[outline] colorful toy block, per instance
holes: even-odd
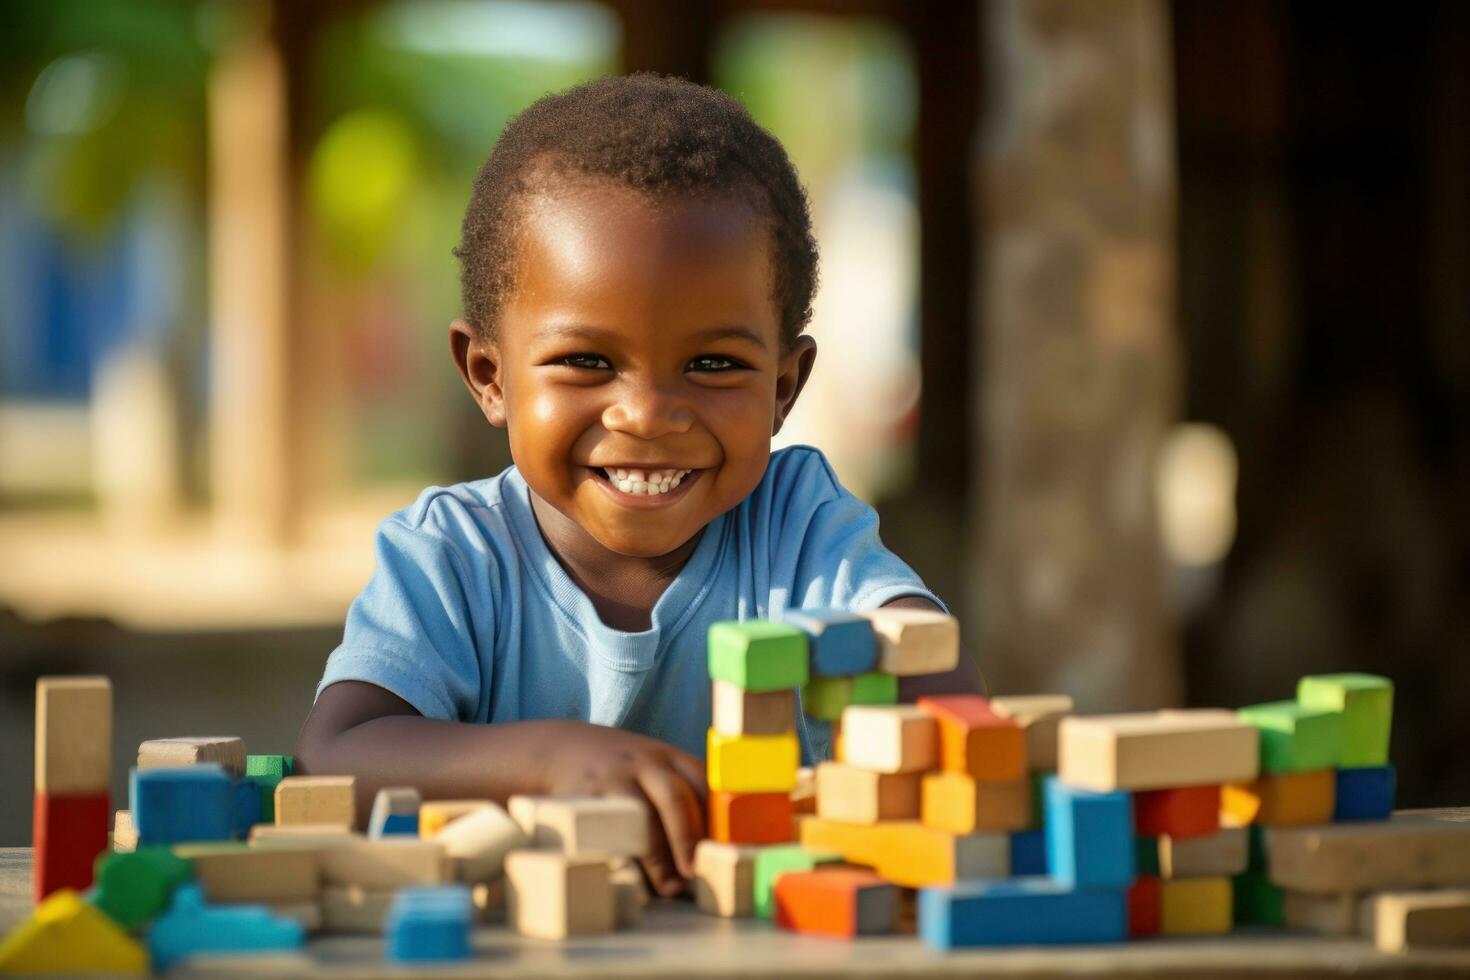
[[[1139,875],[1127,890],[1128,934],[1129,938],[1143,938],[1157,935],[1161,932],[1162,882],[1157,877],[1150,875]]]
[[[1330,936],[1350,936],[1357,932],[1359,896],[1348,894],[1324,895],[1292,891],[1285,891],[1283,897],[1283,925],[1292,930]]]
[[[770,844],[791,841],[793,837],[792,824],[793,809],[790,793],[733,793],[722,791],[710,791],[708,798],[709,835],[714,841],[745,844]]]
[[[323,924],[327,932],[357,935],[375,935],[384,933],[389,912],[397,891],[364,889],[360,886],[326,886],[321,897]]]
[[[1181,787],[1138,792],[1134,796],[1134,806],[1136,833],[1144,835],[1168,835],[1177,840],[1214,834],[1220,827],[1221,788],[1217,785]]]
[[[794,730],[796,722],[796,694],[793,688],[759,692],[746,691],[736,685],[720,680],[712,680],[712,727],[721,734],[729,736],[752,735],[779,735]]]
[[[435,837],[448,823],[492,803],[488,798],[474,800],[438,800],[428,801],[422,804],[419,811],[419,834],[421,838],[428,839]],[[528,804],[522,804],[526,813],[533,814],[536,806],[539,801],[550,797],[523,797],[522,799],[535,802]],[[529,827],[522,823],[523,830],[530,834],[534,833],[534,824]],[[513,813],[513,819],[521,822]]]
[[[1295,701],[1279,701],[1242,708],[1237,713],[1241,719],[1260,731],[1260,772],[1265,773],[1282,773],[1305,772],[1337,767],[1342,754],[1343,716],[1341,710],[1307,707]]]
[[[724,681],[747,691],[762,692],[802,686],[810,679],[807,634],[792,626],[763,620],[717,622],[711,625],[708,632],[708,668],[711,679]]]
[[[107,847],[111,776],[112,686],[105,676],[41,677],[36,682],[33,830],[33,892],[36,902],[60,888],[82,889],[91,885],[94,858]]]
[[[710,728],[707,739],[707,776],[709,789],[743,793],[789,792],[795,786],[795,777],[800,759],[799,743],[794,732],[763,736],[726,736]]]
[[[441,885],[400,889],[392,900],[386,923],[386,954],[389,962],[406,963],[439,962],[465,960],[470,957],[470,936],[474,910],[470,889],[462,885]]]
[[[1322,709],[1342,712],[1342,740],[1341,755],[1335,764],[1347,768],[1382,766],[1387,764],[1393,705],[1393,685],[1387,678],[1358,672],[1304,677],[1299,682],[1296,700],[1306,708]]]
[[[37,902],[62,888],[83,889],[92,885],[95,858],[107,849],[110,800],[105,792],[93,796],[36,794],[33,800],[33,893]]]
[[[898,676],[879,672],[868,672],[852,677],[851,704],[858,705],[889,705],[898,703]]]
[[[1366,917],[1371,928],[1364,933],[1372,936],[1378,951],[1386,953],[1401,953],[1407,949],[1470,945],[1470,890],[1457,889],[1443,891],[1384,893],[1373,897],[1367,901]]]
[[[475,883],[499,878],[503,871],[505,856],[512,850],[530,845],[532,839],[503,808],[495,804],[488,804],[447,824],[432,840],[419,843],[440,846],[451,863],[454,877],[463,882]],[[646,826],[624,820],[620,809],[612,811],[614,820],[624,822],[635,836],[640,828],[646,837]],[[553,811],[548,816],[549,822],[540,826],[557,827],[558,815]],[[574,844],[580,843],[574,832],[571,839]],[[576,818],[570,818],[570,822],[575,826]],[[580,819],[587,820],[585,813]]]
[[[886,706],[851,706],[842,714],[843,761],[852,766],[882,773],[920,772],[934,768],[939,761],[939,727],[934,715],[917,707],[905,705]]]
[[[241,779],[245,774],[246,753],[244,741],[238,737],[220,736],[167,738],[144,741],[139,745],[136,764],[138,769],[174,768],[202,763],[218,763],[232,779]]]
[[[98,974],[141,976],[148,974],[149,962],[146,951],[106,915],[86,902],[71,888],[61,888],[40,903],[33,914],[0,942],[0,975],[15,976]]]
[[[1334,770],[1321,770],[1316,772],[1269,774],[1249,782],[1227,784],[1222,788],[1221,799],[1222,820],[1228,825],[1239,826],[1255,823],[1268,826],[1319,824],[1331,821],[1334,812],[1336,779]]]
[[[1025,779],[1027,771],[1025,731],[1013,720],[1001,717],[992,710],[987,699],[974,695],[947,695],[918,698],[917,707],[935,717],[939,727],[940,765],[947,771],[967,774],[984,781],[1009,781]]]
[[[761,849],[753,846],[724,843],[711,840],[702,840],[696,845],[694,889],[696,901],[702,912],[723,917],[748,917],[754,914],[753,896],[754,872],[756,857]]]
[[[959,623],[952,617],[937,611],[889,607],[864,611],[864,616],[870,621],[877,640],[877,670],[896,676],[909,676],[947,672],[959,665]]]
[[[509,923],[521,934],[546,939],[563,939],[570,935],[612,932],[616,922],[616,908],[607,860],[593,857],[577,857],[555,851],[537,850],[516,850],[507,855],[505,863]]]
[[[1027,829],[1034,830],[1039,830],[1043,829],[1045,812],[1044,793],[1046,779],[1053,777],[1056,773],[1038,772],[1032,772],[1029,776],[1031,802],[1030,811],[1030,821]]]
[[[886,773],[857,768],[843,763],[825,762],[816,766],[816,813],[825,819],[870,824],[883,820],[917,819],[921,812],[921,773]]]
[[[797,772],[796,784],[789,794],[794,814],[807,814],[816,812],[816,782],[815,767],[800,767]]]
[[[305,931],[299,923],[274,916],[262,905],[206,906],[200,886],[191,883],[179,886],[175,891],[169,910],[153,924],[147,935],[147,943],[155,970],[166,971],[178,961],[195,955],[226,954],[233,955],[258,954],[301,949],[305,941]]]
[[[1234,919],[1236,923],[1271,926],[1284,926],[1284,891],[1271,882],[1265,871],[1249,870],[1232,878],[1232,886]]]
[[[1015,722],[1025,733],[1025,752],[1028,768],[1033,772],[1054,772],[1058,765],[1058,733],[1061,720],[1074,710],[1074,700],[1068,695],[1053,694],[994,697],[989,700],[989,707],[998,716]]]
[[[137,830],[140,846],[230,839],[235,831],[234,812],[234,785],[226,772],[215,762],[167,769],[132,770],[130,777],[130,807]]]
[[[897,887],[870,871],[854,868],[836,868],[809,872],[793,871],[780,875],[775,884],[773,897],[775,925],[797,932],[851,938],[862,935],[890,934],[896,930],[899,911],[899,893]]]
[[[1470,880],[1470,823],[1437,818],[1430,815],[1397,815],[1388,822],[1346,823],[1298,827],[1272,827],[1266,835],[1270,880],[1285,889],[1318,893],[1359,893],[1462,885]]]
[[[1207,836],[1176,838],[1166,834],[1158,836],[1156,850],[1159,877],[1167,878],[1206,877],[1233,876],[1245,872],[1249,865],[1249,830],[1244,827],[1227,827]]]
[[[193,879],[194,871],[191,862],[177,856],[168,847],[149,847],[126,853],[104,852],[97,857],[95,875],[96,885],[89,897],[90,902],[124,929],[136,929],[165,911],[176,887]]]
[[[1159,847],[1161,838],[1157,836],[1136,835],[1134,839],[1134,859],[1135,874],[1139,876],[1159,877],[1160,873],[1159,858]]]
[[[812,718],[825,721],[835,721],[840,719],[842,713],[853,701],[853,677],[814,677],[801,688],[801,703],[805,714]]]
[[[1123,941],[1127,937],[1128,917],[1126,894],[1123,889],[1073,890],[1047,878],[1019,878],[1005,881],[964,881],[950,886],[922,888],[918,896],[918,931],[926,945],[938,950],[969,946],[1048,945]]]
[[[337,825],[351,827],[356,826],[356,779],[351,776],[288,776],[281,780],[275,787],[275,823],[280,826],[299,825]]]
[[[369,818],[368,835],[374,838],[397,835],[418,836],[419,809],[422,804],[422,797],[415,787],[384,787],[377,792]]]
[[[980,781],[965,773],[942,771],[924,774],[922,780],[922,820],[925,825],[950,833],[963,834],[1019,831],[1027,828],[1030,822],[1031,784],[1027,778],[1004,781]]]
[[[1160,906],[1160,932],[1164,935],[1203,935],[1229,933],[1233,924],[1233,901],[1230,877],[1213,877],[1164,880],[1161,887]]]
[[[117,810],[113,818],[113,826],[110,839],[112,850],[116,852],[129,852],[137,849],[137,834],[133,823],[131,811],[127,810]]]
[[[251,829],[261,821],[262,807],[262,798],[258,786],[250,780],[240,778],[232,781],[232,836],[241,839],[248,838]]]
[[[1064,718],[1059,727],[1059,778],[1068,785],[1103,792],[1123,789],[1131,791],[1254,780],[1259,768],[1259,734],[1255,728],[1238,719],[1234,712],[1214,709],[1190,710]]]
[[[1002,833],[988,834],[954,835],[927,827],[916,821],[886,821],[871,825],[852,824],[815,817],[801,820],[799,832],[802,845],[808,849],[839,854],[846,862],[871,867],[883,877],[903,887],[914,888],[966,879],[1006,877],[1010,872],[1010,836]]]
[[[1099,793],[1073,787],[1056,778],[1048,778],[1045,788],[1045,826],[1049,873],[1062,885],[1081,888],[1126,888],[1135,877],[1135,861],[1132,801],[1128,794],[1120,792]]]
[[[812,678],[850,676],[873,671],[877,661],[877,643],[872,626],[866,617],[843,610],[787,610],[783,621],[807,634]]]
[[[1010,834],[1010,875],[1017,877],[1042,876],[1048,874],[1045,835],[1042,830],[1024,830]]]
[[[1392,766],[1335,769],[1335,780],[1333,821],[1376,821],[1389,819],[1393,813],[1396,790],[1396,769]]]
[[[191,863],[194,877],[206,901],[216,903],[289,903],[316,900],[321,890],[322,874],[320,852],[306,849],[268,848],[249,847],[241,843],[177,844],[173,853]]]
[[[283,779],[293,774],[294,758],[288,755],[247,755],[245,763],[245,778],[260,788],[261,802],[261,821],[268,823],[275,823],[274,798],[276,785]]]
[[[606,857],[640,857],[648,853],[650,836],[648,807],[642,801],[628,796],[600,797],[547,797],[540,800],[535,810],[535,831],[532,836],[534,847],[559,849],[569,855],[597,854]]]
[[[841,856],[835,853],[809,849],[799,844],[788,844],[762,848],[755,855],[752,879],[752,911],[757,918],[772,919],[774,907],[774,887],[779,877],[789,872],[814,870],[820,865],[841,861]]]

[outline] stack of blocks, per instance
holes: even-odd
[[[34,896],[38,903],[59,889],[85,889],[93,883],[93,860],[107,848],[111,771],[112,684],[106,677],[40,677],[36,690],[35,787],[33,812]]]

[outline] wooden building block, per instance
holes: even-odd
[[[245,762],[245,778],[260,788],[261,804],[261,821],[268,823],[275,823],[274,810],[275,789],[281,780],[293,774],[294,760],[291,755],[247,755]]]
[[[1143,835],[1168,835],[1175,839],[1213,835],[1220,828],[1221,787],[1217,785],[1183,787],[1137,792],[1134,797],[1135,833]]]
[[[917,707],[935,717],[939,725],[940,763],[945,770],[967,774],[985,781],[1011,781],[1025,778],[1027,771],[1025,733],[1015,721],[1000,716],[992,710],[987,699],[976,695],[945,695],[918,698]]]
[[[532,836],[534,847],[554,848],[573,856],[593,854],[609,857],[642,857],[649,851],[649,814],[647,806],[641,801],[628,796],[600,797],[550,797],[541,799],[535,811],[535,831]]]
[[[529,837],[533,837],[535,832],[535,814],[540,802],[551,797],[532,795],[516,795],[508,799],[506,809],[511,817]]]
[[[379,890],[445,883],[451,881],[451,866],[443,845],[437,837],[431,840],[414,837],[396,836],[376,839],[356,835],[337,844],[330,844],[320,850],[322,878],[325,883],[333,886],[357,885],[369,890]]]
[[[887,821],[872,825],[850,824],[816,817],[801,820],[800,837],[803,846],[810,850],[837,853],[847,862],[873,868],[883,877],[903,887],[915,888],[963,879],[1005,877],[1010,873],[1010,837],[1006,834],[954,835],[927,827],[916,821]]]
[[[1139,875],[1127,890],[1128,922],[1128,938],[1141,938],[1158,935],[1161,928],[1162,894],[1162,881],[1153,875]]]
[[[33,857],[32,879],[34,900],[38,903],[51,894],[65,888],[81,890],[90,887],[93,881],[95,858],[107,849],[110,800],[105,792],[97,795],[51,795],[38,793],[34,796],[32,829]]]
[[[1135,835],[1135,873],[1139,876],[1160,877],[1160,864],[1159,860],[1160,842],[1163,838],[1159,836]]]
[[[1409,949],[1448,946],[1470,946],[1470,890],[1453,890],[1418,892],[1389,892],[1372,897],[1367,904],[1372,930],[1368,933],[1373,939],[1378,950],[1387,953],[1399,953]]]
[[[1156,851],[1159,875],[1164,878],[1211,877],[1232,876],[1243,873],[1248,869],[1249,831],[1246,827],[1228,827],[1206,836],[1183,838],[1175,838],[1167,834],[1157,837]]]
[[[853,677],[814,677],[801,688],[801,701],[804,712],[808,717],[829,722],[839,720],[842,713],[853,701]]]
[[[368,824],[368,836],[375,838],[402,834],[418,836],[418,820],[422,799],[421,795],[415,787],[386,787],[379,789],[375,797]]]
[[[135,850],[137,846],[137,834],[132,819],[131,810],[117,810],[114,815],[111,839],[111,849],[116,852],[130,852]]]
[[[385,924],[385,949],[387,961],[395,963],[438,963],[468,960],[471,954],[470,939],[475,914],[470,889],[462,884],[402,888],[394,897]]]
[[[472,800],[435,800],[424,802],[419,809],[419,835],[426,839],[434,837],[450,822],[494,802],[488,799],[476,799]],[[528,808],[534,811],[534,803]],[[526,799],[543,799],[526,797]]]
[[[570,935],[611,932],[616,923],[616,907],[611,885],[609,864],[605,857],[573,856],[555,851],[517,850],[507,855],[505,866],[507,885],[508,921],[520,934],[545,939],[563,939]]]
[[[305,943],[305,931],[298,922],[274,917],[266,907],[255,904],[223,906],[206,905],[199,885],[188,883],[176,888],[169,910],[154,922],[147,935],[147,942],[154,969],[160,972],[167,971],[178,961],[200,954],[282,952],[302,949]]]
[[[948,672],[959,664],[959,627],[956,619],[938,611],[888,607],[862,612],[871,623],[877,640],[877,670],[900,677]]]
[[[845,610],[787,610],[784,614],[784,622],[803,631],[807,636],[812,678],[850,676],[873,671],[877,661],[877,644],[872,625],[865,616]]]
[[[90,902],[123,928],[131,930],[138,929],[167,909],[175,888],[195,877],[192,864],[165,847],[152,847],[133,852],[100,854],[95,865],[96,886],[88,897]]]
[[[252,828],[248,840],[251,847],[265,847],[280,846],[302,848],[323,848],[337,846],[349,846],[361,836],[347,826],[334,824],[309,824],[282,826],[271,824],[259,824]]]
[[[214,903],[248,902],[275,903],[314,901],[319,897],[322,885],[322,852],[304,848],[254,848],[241,843],[184,844],[175,846],[174,855],[193,863],[194,875],[207,901]]]
[[[727,843],[766,844],[786,842],[792,840],[792,801],[789,793],[735,793],[713,790],[708,795],[709,836],[714,840]]]
[[[852,938],[857,936],[890,934],[896,930],[899,910],[898,888],[867,869],[835,868],[829,870],[788,872],[778,878],[774,887],[774,922],[780,927],[798,932]]]
[[[1342,715],[1341,754],[1335,765],[1347,768],[1382,766],[1387,764],[1391,729],[1393,701],[1393,683],[1386,678],[1374,675],[1354,673],[1306,676],[1299,681],[1297,699],[1304,707],[1340,711]]]
[[[321,900],[324,928],[326,932],[359,935],[381,934],[384,930],[387,918],[396,890],[372,890],[357,886],[329,886],[323,889]]]
[[[232,779],[241,779],[245,774],[246,753],[243,739],[231,736],[198,736],[156,739],[145,741],[139,745],[136,764],[139,769],[170,768],[211,762],[219,764]]]
[[[1233,925],[1233,901],[1230,877],[1214,877],[1166,880],[1162,882],[1160,901],[1160,934],[1165,935],[1199,935],[1228,933]]]
[[[1024,731],[1027,766],[1033,772],[1054,772],[1058,765],[1058,731],[1062,719],[1074,711],[1074,701],[1070,695],[1051,694],[995,697],[988,700],[991,710],[1000,717],[1014,721]]]
[[[1010,833],[1010,875],[1015,877],[1042,876],[1048,874],[1047,865],[1045,835],[1042,830],[1026,830]]]
[[[1058,882],[1068,886],[1082,888],[1126,888],[1135,877],[1135,853],[1132,804],[1129,794],[1117,791],[1104,793],[1075,788],[1052,776],[1045,783],[1045,826],[1049,871]]]
[[[1239,720],[1233,712],[1211,709],[1064,718],[1059,727],[1059,776],[1064,783],[1101,792],[1123,789],[1131,791],[1251,780],[1258,774],[1259,736],[1255,728]]]
[[[957,834],[1008,832],[1025,830],[1030,822],[1031,784],[1028,778],[1005,781],[980,781],[964,773],[943,771],[924,774],[922,778],[922,819],[924,824],[935,829]]]
[[[1284,891],[1269,880],[1266,872],[1261,870],[1249,870],[1232,878],[1234,916],[1236,923],[1271,926],[1284,926]]]
[[[453,876],[463,882],[473,883],[498,878],[503,872],[504,858],[511,850],[529,846],[532,840],[505,810],[496,804],[488,804],[450,822],[431,840],[424,843],[441,846],[451,865]]]
[[[289,776],[277,783],[275,794],[275,821],[277,825],[330,824],[352,827],[356,825],[355,778],[351,776]]]
[[[0,942],[0,975],[17,976],[96,974],[142,976],[149,972],[149,960],[146,951],[106,915],[85,901],[73,889],[61,889],[42,902],[29,919],[23,922]]]
[[[835,853],[807,848],[799,844],[787,844],[761,848],[755,854],[752,882],[752,906],[754,915],[759,918],[771,919],[774,911],[774,890],[777,880],[784,874],[800,871],[811,871],[824,864],[834,864],[840,861],[840,856]]]
[[[609,878],[612,891],[615,911],[615,928],[620,930],[636,928],[641,922],[650,898],[642,872],[634,860],[619,857],[610,862]]]
[[[133,770],[130,775],[130,806],[140,846],[230,839],[236,831],[235,816],[234,784],[218,764],[206,763],[186,767],[163,769]]]
[[[816,813],[825,819],[870,824],[883,820],[918,819],[921,811],[920,773],[883,773],[835,762],[823,762],[816,767]]]
[[[707,767],[708,785],[711,790],[746,793],[788,792],[795,786],[795,776],[800,760],[799,744],[794,731],[778,735],[725,736],[710,728],[707,739]]]
[[[1250,782],[1226,784],[1222,789],[1221,801],[1222,819],[1227,825],[1242,826],[1253,823],[1269,826],[1304,825],[1330,822],[1334,813],[1336,776],[1334,769],[1307,773],[1268,774]]]
[[[972,946],[1049,945],[1124,941],[1129,931],[1125,889],[1073,890],[1046,878],[1021,878],[1003,881],[965,881],[946,886],[921,888],[918,897],[918,931],[927,946],[939,950]]]
[[[785,624],[760,620],[716,622],[708,630],[708,671],[712,679],[725,681],[747,691],[760,692],[799,687],[809,679],[809,661],[807,637],[801,630]]]
[[[36,683],[34,792],[54,796],[93,796],[110,793],[111,781],[113,696],[110,680],[104,676],[40,677]]]
[[[1350,936],[1356,934],[1358,927],[1360,896],[1353,894],[1317,894],[1287,890],[1283,894],[1283,922],[1286,927],[1294,930],[1329,936]]]
[[[868,672],[854,676],[852,680],[851,703],[855,705],[889,705],[898,703],[898,676],[880,672]]]
[[[1333,822],[1356,821],[1379,821],[1389,819],[1393,813],[1396,793],[1396,770],[1392,765],[1377,767],[1345,768],[1335,770],[1334,808],[1332,818]]]
[[[1378,823],[1347,823],[1316,826],[1271,828],[1267,834],[1270,880],[1285,889],[1318,893],[1366,892],[1470,885],[1470,822],[1458,822],[1425,815],[1396,815],[1391,821]]]
[[[1342,754],[1343,716],[1341,710],[1307,707],[1295,701],[1279,701],[1242,708],[1237,713],[1242,720],[1258,729],[1260,733],[1260,769],[1262,773],[1285,773],[1313,771],[1337,767]]]
[[[797,772],[796,784],[789,794],[794,814],[816,813],[816,782],[815,767],[800,767]]]
[[[796,724],[796,696],[794,687],[762,692],[747,691],[734,684],[719,680],[712,680],[712,727],[723,735],[777,735],[794,731]]]
[[[250,780],[241,778],[232,780],[231,787],[232,813],[232,837],[245,840],[253,827],[261,822],[262,806],[262,794],[258,786]]]
[[[506,896],[506,882],[503,876],[490,881],[477,882],[472,888],[472,900],[477,910],[481,922],[503,924],[505,920]]]
[[[275,919],[296,922],[307,935],[319,934],[323,929],[325,924],[322,906],[319,900],[302,900],[304,901],[268,903],[264,906]]]
[[[851,766],[883,773],[920,772],[935,768],[939,759],[939,726],[933,715],[914,706],[894,705],[890,706],[852,706],[842,714],[843,761]]]
[[[737,917],[749,917],[754,914],[753,889],[755,859],[761,848],[745,845],[730,844],[707,840],[702,840],[696,845],[694,891],[699,909],[707,914],[730,918]]]

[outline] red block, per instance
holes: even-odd
[[[96,857],[107,848],[110,801],[108,793],[80,796],[38,794],[34,796],[33,819],[33,880],[36,903],[60,888],[87,889],[93,884],[93,867]]]
[[[1133,938],[1145,937],[1158,935],[1161,927],[1161,900],[1162,888],[1160,879],[1152,876],[1138,876],[1127,892],[1128,918],[1128,935]]]
[[[1221,801],[1221,789],[1219,785],[1211,785],[1156,790],[1135,793],[1134,800],[1136,834],[1146,836],[1169,835],[1175,838],[1206,836],[1218,832]]]
[[[850,938],[859,935],[889,934],[895,931],[899,924],[900,900],[898,887],[870,871],[857,868],[836,868],[809,872],[789,872],[778,877],[774,889],[774,920],[778,926],[794,931]]]
[[[793,805],[788,793],[737,793],[722,791],[710,791],[709,796],[710,836],[717,841],[741,844],[768,844],[793,840]]]

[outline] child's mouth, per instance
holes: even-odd
[[[659,504],[681,495],[683,490],[699,476],[701,470],[666,468],[656,469],[612,467],[591,467],[590,471],[604,489],[625,504],[634,503]]]

